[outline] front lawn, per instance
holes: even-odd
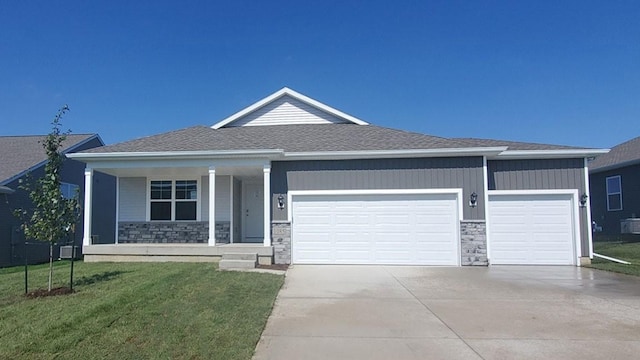
[[[75,294],[33,299],[24,297],[24,273],[16,268],[0,270],[0,358],[5,359],[159,359],[250,359],[264,327],[284,277],[279,275],[239,272],[218,272],[215,264],[193,263],[91,263],[75,262]],[[34,266],[29,269],[30,290],[46,286],[48,266]],[[55,269],[57,286],[62,286],[68,279],[69,263],[61,263]]]
[[[600,254],[611,257],[630,262],[631,264],[627,265],[609,261],[595,257],[594,258],[590,267],[598,269],[622,273],[631,275],[640,276],[640,242],[631,242],[610,241],[606,242],[594,242],[594,252]]]

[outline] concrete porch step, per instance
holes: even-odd
[[[257,263],[257,253],[224,253],[219,263],[219,269],[225,270],[228,269],[252,269],[256,267]]]
[[[257,254],[255,253],[225,253],[221,256],[223,260],[246,260],[257,261]]]

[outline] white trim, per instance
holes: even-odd
[[[263,212],[264,210],[263,219],[263,225],[264,235],[263,246],[271,246],[271,184],[271,164],[263,166]]]
[[[342,195],[431,195],[455,195],[457,202],[456,240],[456,254],[457,252],[456,266],[461,266],[461,245],[460,222],[464,220],[463,197],[463,188],[447,188],[437,189],[431,188],[429,189],[377,189],[355,190],[290,190],[287,195],[287,218],[292,230],[291,247],[291,255],[293,258],[293,249],[294,245],[293,232],[293,220],[292,216],[293,204],[293,198],[299,196],[321,196],[325,195],[329,196]]]
[[[230,205],[229,203],[230,209],[230,217],[229,238],[229,243],[231,244],[235,243],[233,238],[234,234],[234,179],[233,175],[229,175],[230,183]]]
[[[462,196],[463,190],[460,188],[444,188],[438,189],[433,188],[429,189],[377,189],[355,190],[289,190],[287,196],[287,221],[292,222],[293,196],[318,195],[379,195],[408,194],[453,194],[457,195],[458,201],[458,210],[459,220],[463,220],[463,205]]]
[[[216,176],[216,170],[214,166],[210,166],[208,170],[209,180],[209,223],[208,246],[216,246],[215,229],[215,198]]]
[[[431,157],[442,156],[456,156],[485,155],[489,156],[498,154],[508,148],[504,147],[474,147],[472,148],[452,148],[430,149],[412,149],[390,150],[373,150],[351,151],[334,151],[312,152],[284,152],[284,160],[313,160],[336,159],[383,158],[412,157],[423,157],[427,156]]]
[[[585,193],[587,196],[586,212],[587,220],[587,234],[589,249],[589,258],[593,260],[593,242],[591,205],[591,200],[590,187],[588,165],[588,160],[586,157],[584,160],[584,173]]]
[[[281,155],[285,151],[281,149],[262,149],[258,150],[215,150],[193,151],[171,151],[149,152],[120,152],[98,153],[75,153],[67,155],[67,157],[82,160],[93,160],[95,161],[117,159],[126,159],[130,160],[137,159],[143,159],[147,160],[152,159],[208,159],[213,157],[218,158],[235,158],[258,157],[269,157],[275,155]]]
[[[93,184],[93,169],[89,168],[85,168],[84,173],[85,186],[84,187],[84,213],[83,236],[83,246],[91,245],[92,241],[91,237],[92,227],[92,212]]]
[[[484,198],[484,206],[485,228],[485,239],[489,239],[488,238],[489,230],[490,229],[489,212],[489,197],[488,190],[489,192],[488,177],[488,172],[487,157],[483,155],[483,176]],[[486,242],[487,258],[488,264],[490,264],[490,242],[487,240]]]
[[[201,198],[201,194],[202,190],[200,177],[196,176],[195,178],[189,174],[184,176],[158,177],[147,177],[146,180],[146,219],[147,222],[166,221],[174,222],[191,221],[201,221],[201,211],[200,207],[202,203]],[[175,199],[176,181],[196,181],[197,198],[195,199],[196,203],[196,219],[192,220],[175,220],[176,212],[176,208],[175,204],[178,202],[189,202],[194,199]],[[171,220],[151,220],[150,215],[151,201],[152,203],[151,194],[151,181],[171,181],[171,199],[153,199],[157,202],[171,202]]]
[[[495,159],[546,159],[557,158],[580,157],[592,157],[608,153],[609,149],[562,149],[558,150],[507,150],[499,154]]]
[[[115,239],[114,243],[117,244],[119,243],[119,222],[120,196],[120,177],[116,177],[116,186],[115,193],[116,199],[115,220]]]
[[[213,129],[218,129],[235,121],[251,113],[284,96],[287,95],[295,99],[335,116],[359,125],[368,125],[368,123],[338,110],[325,104],[301,94],[291,89],[284,87],[278,91],[233,114],[212,126]]]
[[[571,195],[572,207],[573,230],[574,234],[573,239],[575,263],[576,266],[580,266],[581,250],[581,242],[580,223],[579,206],[578,202],[579,198],[579,193],[577,189],[556,189],[552,190],[494,190],[488,191],[488,196],[514,195],[518,196],[529,195]],[[491,241],[489,232],[487,230],[487,245]],[[489,213],[485,216],[489,219]]]
[[[611,176],[605,177],[605,188],[606,194],[607,212],[622,211],[623,209],[623,201],[622,186],[621,175],[615,175]],[[620,208],[616,209],[611,209],[609,202],[609,196],[611,195],[619,195],[620,201]],[[615,179],[613,178],[618,178],[619,189],[620,189],[619,193],[610,193],[609,190],[609,179]]]

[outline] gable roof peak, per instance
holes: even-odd
[[[226,118],[212,126],[213,130],[225,127],[244,126],[277,125],[282,125],[290,123],[331,123],[335,122],[344,123],[351,123],[359,125],[368,125],[368,123],[304,95],[287,87],[283,88]],[[292,104],[280,104],[280,100],[285,97],[289,97]],[[292,110],[300,115],[305,114],[310,117],[301,120],[299,116],[291,116],[287,117],[286,115],[296,115]]]

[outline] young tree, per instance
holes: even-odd
[[[52,122],[52,130],[42,143],[47,156],[44,175],[33,183],[30,177],[19,186],[28,192],[33,205],[33,209],[15,209],[15,214],[22,219],[22,228],[27,238],[49,243],[49,268],[48,291],[52,290],[53,264],[53,249],[55,244],[66,237],[74,228],[79,216],[79,203],[77,194],[70,199],[64,198],[61,189],[61,171],[65,157],[61,152],[62,145],[70,131],[61,132],[61,117],[70,110],[66,104],[57,113]]]

